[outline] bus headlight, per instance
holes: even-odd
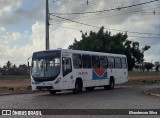
[[[56,84],[58,84],[60,82],[61,78],[60,76],[59,79],[58,77],[55,83]]]

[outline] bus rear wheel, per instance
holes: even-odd
[[[56,91],[52,90],[49,91],[51,95],[55,95],[56,93]]]
[[[114,78],[110,78],[110,80],[109,85],[104,86],[105,90],[113,90],[114,88],[115,83]]]

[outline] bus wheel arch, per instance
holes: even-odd
[[[82,92],[83,84],[82,78],[77,78],[75,82],[75,88],[73,89],[73,93],[77,94]]]

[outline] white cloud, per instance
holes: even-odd
[[[50,33],[50,42],[51,42],[50,46],[52,49],[59,48],[68,48],[69,45],[73,43],[74,39],[75,38],[79,38],[80,36],[80,31],[76,31],[72,29],[66,29],[62,27],[57,28],[56,31],[55,29],[54,31],[52,27]]]
[[[21,38],[21,34],[18,32],[11,32],[5,31],[7,30],[3,27],[0,27],[0,39],[1,45],[4,44],[6,45],[14,41],[16,41],[20,39]]]
[[[22,0],[1,0],[0,3],[0,16],[1,16],[7,13],[12,11],[12,9],[16,9],[14,8],[19,7],[22,2]]]
[[[4,27],[0,27],[0,32],[2,33],[6,31],[6,29]]]
[[[27,59],[31,56],[32,56],[33,52],[41,50],[45,50],[45,27],[44,23],[37,21],[36,23],[32,25],[32,34],[29,36],[27,36],[31,38],[27,40],[31,40],[32,43],[31,44],[27,44],[23,46],[19,45],[16,45],[13,47],[1,45],[0,44],[0,48],[2,52],[0,55],[1,56],[0,65],[4,65],[8,60],[12,62],[13,63],[17,64],[21,64],[26,63]],[[51,27],[50,32],[50,47],[51,49],[62,48],[67,48],[73,42],[74,38],[79,37],[80,37],[80,32],[78,31],[70,30],[66,30],[62,28],[59,28],[55,30]],[[14,37],[12,39],[17,40],[20,38],[25,38],[23,37],[25,33],[24,31],[24,34],[21,34],[17,32],[12,32],[14,33],[9,32],[11,33],[4,33],[4,35],[3,37],[7,38],[5,39],[10,39],[9,37]],[[13,40],[10,40],[6,43],[9,43]],[[11,34],[10,36],[7,34]],[[3,29],[4,31],[4,28],[0,28]]]
[[[44,7],[44,1],[41,0],[35,7],[28,10],[25,10],[19,6],[22,2],[22,0],[4,0],[0,2],[0,16],[6,16],[0,18],[0,24],[5,24],[15,22],[19,23],[17,19],[22,18],[29,18],[25,21],[33,19],[35,23],[32,26],[31,31],[24,31],[24,33],[16,32],[17,31],[12,32],[8,31],[4,27],[0,27],[0,51],[1,49],[0,58],[1,56],[0,64],[3,65],[9,60],[13,63],[20,64],[26,63],[28,57],[32,56],[33,52],[41,50],[45,50],[45,40]],[[70,19],[84,23],[101,27],[103,24],[106,28],[115,29],[126,30],[139,32],[143,32],[160,33],[157,29],[159,28],[160,24],[160,17],[157,15],[141,15],[141,13],[137,14],[132,13],[123,15],[118,15],[124,13],[128,10],[120,11],[106,12],[102,14],[88,15],[83,15],[60,16]],[[96,31],[99,29],[91,27],[82,25],[52,17],[52,24],[54,24],[50,26],[50,49],[62,48],[66,48],[73,43],[74,39],[81,40],[81,34],[79,30],[86,31]],[[104,0],[96,1],[90,1],[89,5],[85,5],[83,1],[83,5],[76,1],[71,0],[67,1],[57,1],[54,3],[49,3],[56,6],[50,8],[50,12],[80,12],[93,11],[107,9],[115,8],[119,6],[125,6],[142,2],[145,0],[137,1],[139,0],[132,0],[130,1],[124,0],[117,2],[117,0],[109,1]],[[128,38],[131,40],[135,40],[141,43],[139,45],[151,45],[151,49],[145,53],[146,60],[157,59],[154,61],[160,60],[160,56],[158,56],[160,50],[159,47],[160,44],[158,40],[134,38]],[[148,5],[150,7],[144,6],[146,7],[137,7],[133,9],[129,9],[129,10],[152,11],[154,10]],[[22,45],[15,42],[21,40],[28,39],[31,43],[24,44]],[[9,18],[3,13],[9,13],[12,12],[12,14]],[[61,22],[57,24],[60,21],[67,22],[66,24]],[[17,8],[20,8],[15,11],[15,15],[13,11]],[[112,34],[117,32],[111,30]],[[152,7],[156,6],[156,4],[153,4]],[[14,45],[10,46],[11,45],[14,41]],[[104,18],[97,18],[102,17]],[[138,34],[131,34],[134,35]]]

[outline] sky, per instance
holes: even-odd
[[[113,34],[120,32],[127,32],[128,36],[128,40],[137,41],[139,42],[141,47],[146,45],[150,45],[151,47],[148,51],[144,53],[144,59],[149,62],[160,61],[160,1],[150,3],[132,7],[102,12],[95,13],[81,14],[72,14],[66,15],[66,13],[78,13],[91,12],[111,9],[124,7],[141,3],[151,1],[153,0],[88,0],[88,6],[87,4],[87,0],[49,0],[49,10],[50,14],[55,13],[64,13],[62,14],[55,14],[58,16],[75,21],[86,24],[92,25],[93,26],[88,26],[69,21],[50,15],[50,49],[64,48],[65,49],[73,43],[74,39],[81,40],[81,32],[99,31],[98,27],[104,26],[106,31],[108,30]],[[19,65],[20,64],[27,64],[27,59],[32,56],[33,52],[43,50],[45,50],[45,6],[46,0],[0,0],[0,67],[6,64],[7,61],[9,61],[13,64]]]

